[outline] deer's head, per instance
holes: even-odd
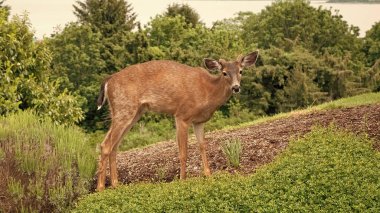
[[[241,77],[243,72],[243,68],[249,67],[255,63],[258,57],[258,51],[256,51],[242,57],[242,56],[238,57],[236,61],[227,61],[223,59],[219,59],[219,61],[211,59],[204,59],[205,67],[210,70],[218,70],[222,73],[223,77],[224,80],[229,84],[231,89],[233,93],[239,93],[240,91],[240,87]]]

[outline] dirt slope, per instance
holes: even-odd
[[[208,142],[208,156],[212,172],[223,170],[233,172],[237,172],[245,174],[254,172],[256,168],[273,160],[276,155],[286,148],[291,137],[301,136],[310,131],[312,126],[319,125],[325,126],[333,122],[338,126],[356,133],[365,133],[375,140],[375,149],[380,150],[380,104],[341,109],[336,109],[325,111],[312,112],[308,114],[295,114],[290,117],[268,122],[261,124],[227,132],[219,131],[205,134]],[[168,181],[178,178],[179,168],[178,149],[175,141],[167,141],[149,147],[123,152],[118,154],[118,161],[119,181],[126,183],[141,181]],[[243,147],[243,152],[241,162],[241,168],[235,171],[227,167],[227,163],[220,147],[220,143],[227,139],[232,139],[237,138],[241,140]],[[191,136],[188,150],[189,154],[187,169],[189,176],[202,176],[202,169],[198,146],[194,138]]]

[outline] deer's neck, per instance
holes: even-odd
[[[230,86],[228,83],[223,77],[224,76],[212,76],[211,82],[212,86],[212,88],[210,91],[210,97],[214,100],[217,107],[221,106],[223,104],[230,98],[232,94],[232,89],[231,91]]]

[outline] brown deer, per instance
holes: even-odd
[[[106,164],[108,158],[112,188],[118,185],[116,159],[117,149],[122,137],[139,119],[144,112],[150,111],[169,114],[175,116],[176,136],[179,148],[180,172],[180,179],[186,179],[187,144],[188,140],[188,127],[193,124],[195,135],[199,144],[205,176],[211,175],[206,153],[206,144],[204,138],[204,125],[216,110],[229,99],[232,94],[240,92],[240,83],[243,68],[255,64],[258,56],[258,50],[235,60],[228,62],[222,59],[218,61],[210,59],[204,59],[205,67],[210,70],[216,69],[223,73],[217,76],[213,75],[201,67],[195,68],[172,61],[152,61],[131,66],[108,77],[102,84],[98,100],[98,110],[108,100],[112,122],[109,130],[101,146],[101,153],[98,170],[98,179],[97,190],[102,191],[105,186]]]

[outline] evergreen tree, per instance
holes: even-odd
[[[74,5],[74,14],[78,17],[78,21],[83,24],[90,25],[94,33],[100,32],[101,36],[101,40],[104,46],[101,55],[106,64],[105,70],[104,72],[109,74],[117,71],[127,66],[129,61],[130,55],[126,50],[131,41],[127,38],[131,38],[130,33],[136,26],[136,15],[132,10],[132,6],[123,0],[85,0],[85,2],[76,1],[78,5]]]
[[[132,31],[136,25],[136,14],[132,10],[132,6],[123,0],[85,0],[85,2],[77,1],[78,5],[74,5],[74,13],[78,18],[79,22],[91,25],[105,37],[112,37],[115,33]]]

